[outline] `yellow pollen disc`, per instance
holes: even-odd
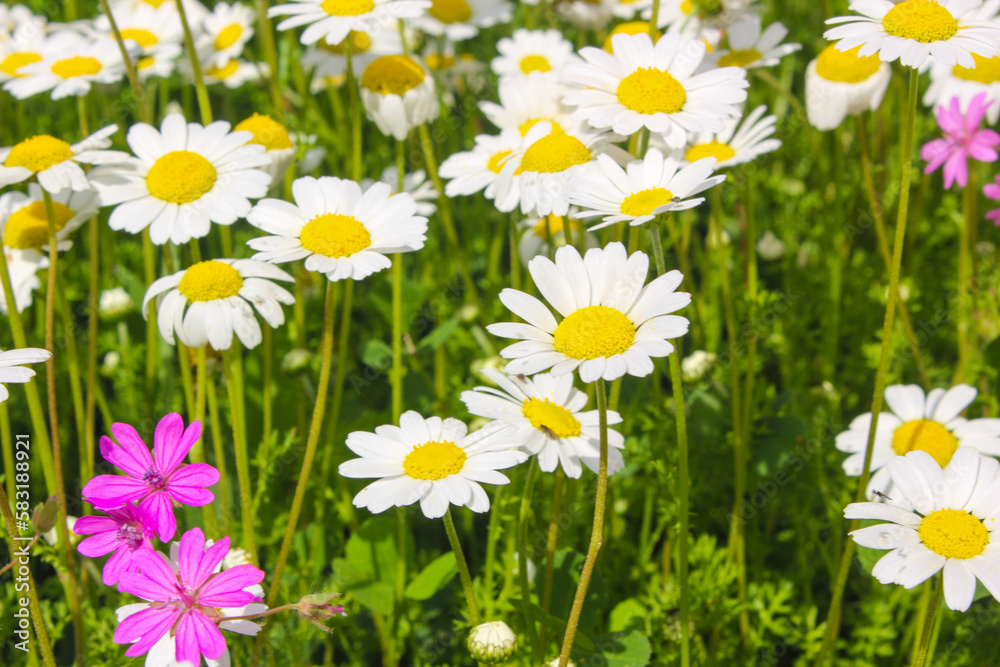
[[[641,68],[622,79],[617,89],[617,96],[620,103],[627,108],[643,114],[676,113],[682,110],[686,100],[686,93],[683,86],[669,73],[655,68]]]
[[[362,223],[353,217],[339,214],[325,214],[315,218],[305,225],[300,233],[300,241],[303,247],[313,253],[335,258],[349,256],[368,248],[371,244],[371,238],[369,233]]]
[[[423,480],[439,480],[460,472],[463,468],[467,458],[465,451],[452,442],[446,441],[441,442],[431,441],[415,447],[405,458],[403,462],[404,471],[411,478]]]
[[[919,419],[906,422],[895,430],[892,445],[896,454],[902,456],[911,451],[923,451],[932,456],[942,468],[950,462],[958,446],[958,439],[940,423],[932,420]]]
[[[551,437],[560,439],[578,436],[581,432],[580,422],[565,408],[547,399],[532,398],[524,401],[523,413],[535,428],[543,431]]]
[[[355,16],[367,13],[374,10],[375,4],[373,0],[324,0],[321,5],[322,9],[328,14],[332,16]]]
[[[681,3],[680,8],[681,12],[685,14],[689,14],[693,11],[694,7],[692,0],[685,0]]]
[[[711,142],[700,144],[691,147],[685,154],[685,159],[689,162],[693,162],[703,158],[710,157],[716,158],[718,162],[723,162],[734,157],[737,152],[727,144],[714,140]]]
[[[217,179],[217,172],[213,165],[201,155],[188,151],[174,151],[161,156],[149,170],[146,179],[148,190],[153,197],[175,204],[183,204],[195,201],[211,190]]]
[[[434,53],[426,56],[425,58],[425,62],[429,69],[436,71],[445,71],[451,68],[455,63],[455,57],[443,54],[441,55]]]
[[[12,53],[0,63],[0,72],[11,77],[23,77],[24,75],[18,73],[19,68],[32,63],[38,62],[43,58],[39,54],[28,52]]]
[[[649,215],[656,209],[671,202],[674,196],[672,192],[663,188],[658,187],[641,191],[630,195],[623,200],[621,207],[621,213],[628,216],[637,217]]]
[[[918,532],[921,541],[928,549],[947,558],[966,559],[982,554],[989,542],[989,533],[984,523],[964,510],[945,509],[933,512],[922,519]]]
[[[15,145],[6,159],[4,166],[9,167],[24,167],[35,173],[42,171],[72,158],[74,154],[70,145],[66,142],[48,135],[39,135],[25,140]]]
[[[719,67],[735,66],[736,67],[744,67],[761,59],[763,55],[757,50],[752,48],[743,50],[734,50],[721,57],[718,62]]]
[[[214,45],[216,50],[222,50],[228,48],[237,42],[243,32],[243,28],[238,24],[231,24],[222,30],[217,37]]]
[[[158,8],[166,2],[174,0],[144,0],[145,4],[149,5],[155,8]]]
[[[554,131],[548,135],[534,142],[525,152],[522,158],[520,167],[521,171],[548,173],[557,173],[592,160],[592,153],[580,140],[564,133]]]
[[[179,291],[191,302],[219,300],[238,295],[243,283],[243,279],[237,270],[227,263],[211,260],[198,263],[193,265],[185,271],[179,285]]]
[[[817,60],[816,71],[819,76],[828,81],[850,83],[859,83],[865,81],[879,70],[881,60],[876,56],[859,57],[860,46],[846,51],[840,51],[832,43],[822,51]]]
[[[120,31],[123,39],[130,39],[136,42],[145,49],[157,44],[159,40],[155,34],[148,30],[140,28],[128,28]]]
[[[970,69],[959,65],[953,66],[953,75],[957,78],[987,84],[1000,82],[1000,56],[996,56],[989,58],[982,57],[976,54],[972,54],[976,64],[976,68]]]
[[[401,96],[406,92],[418,86],[424,81],[425,75],[424,71],[420,65],[410,57],[403,55],[392,55],[378,58],[368,65],[361,77],[361,86],[373,92],[384,95],[393,94]]]
[[[890,35],[925,43],[948,40],[958,32],[958,23],[951,13],[934,0],[905,0],[888,11],[882,20],[883,28]]]
[[[4,227],[3,236],[3,244],[14,249],[39,249],[48,244],[48,221],[44,202],[36,201],[25,206],[10,215]],[[74,215],[73,211],[65,205],[58,202],[53,202],[54,223],[57,230],[61,230]]]
[[[94,75],[101,71],[102,67],[100,62],[96,59],[91,57],[75,57],[55,62],[51,67],[51,71],[58,76],[65,79],[81,76]]]
[[[543,117],[531,119],[526,121],[519,126],[519,130],[523,138],[530,130],[530,129],[540,122],[550,122],[552,125],[552,133],[562,133],[563,131],[561,127],[560,127],[551,119]]]
[[[236,73],[238,69],[239,64],[236,59],[231,59],[228,63],[221,68],[214,65],[209,68],[206,72],[207,75],[219,80],[223,80]]]
[[[472,15],[472,11],[468,3],[464,0],[432,0],[432,4],[428,11],[430,15],[445,24],[460,23],[468,21]]]
[[[621,354],[628,350],[634,341],[636,329],[628,317],[616,309],[605,306],[590,306],[575,311],[560,322],[554,334],[554,347],[556,351],[575,359],[593,359]]]
[[[536,224],[532,229],[533,233],[547,242],[550,240],[550,231],[552,236],[562,233],[566,223],[565,218],[561,216],[549,215]],[[570,230],[575,231],[580,230],[580,224],[578,220],[574,219],[570,219],[568,223]]]
[[[252,116],[240,122],[234,127],[234,131],[250,131],[255,137],[247,143],[263,145],[267,150],[280,150],[293,148],[288,131],[282,124],[274,120],[269,115],[259,114],[255,112]]]
[[[494,154],[489,160],[487,166],[491,172],[498,174],[502,171],[503,165],[502,161],[513,151],[509,150],[504,150]]]
[[[544,56],[535,54],[524,57],[520,62],[520,69],[525,74],[529,74],[532,72],[549,72],[552,68],[549,62]]]
[[[635,21],[623,23],[614,27],[606,39],[603,46],[604,50],[613,54],[612,43],[612,39],[615,35],[622,34],[632,35],[641,34],[648,34],[650,29],[649,23],[645,21]]]
[[[371,46],[371,40],[366,33],[358,31],[351,31],[349,37],[351,40],[352,53],[362,53],[367,51]],[[336,45],[331,45],[326,42],[325,37],[318,42],[320,48],[337,55],[346,55],[346,38]]]
[[[148,57],[143,57],[138,60],[136,65],[138,69],[145,69],[152,66],[155,63],[154,58],[146,56]]]

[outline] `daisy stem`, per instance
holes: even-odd
[[[927,606],[924,610],[924,620],[919,643],[912,657],[911,667],[923,667],[928,657],[930,645],[938,609],[940,607],[944,589],[943,582],[937,583],[935,577],[927,581],[925,585],[934,591],[924,599]]]
[[[600,450],[598,478],[595,500],[594,516],[590,544],[580,575],[579,582],[572,605],[559,657],[559,667],[566,667],[569,661],[588,588],[598,554],[603,542],[604,520],[608,481],[608,413],[606,384],[603,378],[596,380],[596,397],[599,414],[600,440]]]
[[[362,176],[362,128],[359,94],[353,66],[353,46],[350,32],[344,42],[346,66],[346,84],[348,91],[352,128],[352,160],[351,179],[359,183]]]
[[[393,423],[397,423],[402,412],[403,396],[402,331],[402,281],[403,277],[402,262],[403,256],[401,252],[393,257],[391,271],[392,293],[392,370],[391,384],[392,388],[391,402]],[[405,160],[405,142],[396,140],[396,156],[398,181],[396,191],[400,193],[404,192]]]
[[[158,346],[159,342],[157,328],[157,316],[155,299],[148,304],[148,315],[146,321],[146,355],[145,378],[145,395],[147,403],[147,411],[151,413],[150,403],[155,392],[155,387]],[[148,227],[142,231],[142,239],[145,281],[146,285],[150,285],[156,280],[156,261],[155,248],[151,241]]]
[[[82,456],[86,462],[84,480],[88,480],[93,474],[93,464],[95,452],[97,364],[98,350],[99,306],[99,239],[100,221],[96,215],[89,222],[89,261],[87,363],[87,373],[84,412],[84,450]]]
[[[510,257],[511,279],[511,285],[513,289],[520,289],[520,271],[518,251],[517,226],[514,215],[512,213],[509,217],[509,235]]]
[[[189,56],[202,124],[207,125],[211,123],[213,118],[209,97],[204,81],[202,69],[195,46],[191,29],[182,0],[175,0],[184,36],[185,47]]]
[[[80,369],[78,349],[76,343],[76,328],[73,320],[65,287],[65,280],[59,280],[57,294],[59,312],[62,323],[64,342],[70,379],[70,385],[77,442],[82,444],[85,440],[84,403]],[[88,462],[82,452],[79,458],[81,479],[90,479],[86,474]]]
[[[279,69],[278,56],[272,24],[267,16],[268,0],[258,0],[255,4],[259,26],[259,31],[266,61],[270,70],[269,85],[272,103],[278,121],[284,123],[284,101],[281,88]]]
[[[565,482],[565,472],[560,465],[556,470],[551,511],[547,539],[546,554],[541,603],[541,607],[546,613],[550,609],[553,585],[554,563],[554,558],[559,536],[559,526],[558,519],[561,507],[563,489]],[[544,653],[547,642],[547,626],[543,620],[541,627],[539,643],[539,649]]]
[[[481,623],[472,581],[467,563],[460,543],[449,507],[444,514],[443,519],[450,545],[454,553],[469,612],[469,619],[473,627]]]
[[[975,167],[968,169],[968,180],[963,192],[963,220],[959,237],[959,258],[958,295],[956,302],[959,313],[957,326],[958,338],[958,366],[952,380],[952,385],[964,382],[967,374],[971,351],[974,342],[971,338],[970,316],[971,312],[971,288],[973,280],[971,265],[972,248],[970,242],[972,230],[978,222],[976,218],[976,207],[979,190],[977,183],[977,172]]]
[[[919,74],[918,69],[911,69],[910,74],[907,106],[905,112],[901,150],[900,191],[889,286],[882,336],[879,363],[876,376],[872,405],[872,416],[861,474],[856,493],[856,502],[864,502],[870,476],[872,455],[879,414],[882,409],[895,311],[898,299],[898,288],[907,221],[913,156],[913,145]],[[855,549],[855,541],[847,540],[832,591],[831,601],[827,617],[827,628],[823,643],[816,665],[822,667],[832,655],[839,630],[843,596]],[[859,520],[852,520],[848,530],[855,530],[859,524]]]
[[[129,54],[116,21],[109,6],[108,0],[100,0],[102,10],[108,18],[111,31],[120,51],[125,66],[126,74],[134,95],[138,117],[143,123],[151,123],[151,115],[145,97],[144,91],[138,77],[136,67]]]
[[[263,327],[262,372],[262,404],[263,438],[267,443],[273,429],[273,394],[272,390],[273,374],[273,330],[269,327]]]
[[[240,496],[240,510],[245,546],[250,554],[252,563],[257,566],[258,560],[252,505],[252,495],[249,476],[249,466],[247,446],[243,429],[244,425],[242,407],[239,397],[238,375],[242,375],[242,367],[237,372],[236,365],[242,366],[242,361],[239,357],[242,351],[230,349],[223,352],[223,362],[227,393],[230,406],[230,417],[233,433],[235,456]]]
[[[527,629],[528,641],[532,651],[534,664],[539,664],[543,661],[538,640],[538,635],[531,607],[531,586],[528,574],[527,538],[528,528],[528,519],[533,513],[531,507],[532,494],[537,475],[538,466],[533,462],[529,462],[525,484],[520,506],[517,541],[518,561],[518,574],[522,600],[521,606]]]
[[[4,402],[0,404],[0,443],[2,443],[4,472],[8,496],[16,498],[15,458],[13,447],[13,441],[10,418],[7,403]]]
[[[654,42],[657,40],[658,32],[658,22],[660,6],[660,0],[653,0],[651,7],[651,15],[649,23],[649,32],[650,36]]]
[[[220,471],[219,492],[220,506],[223,523],[223,534],[229,535],[231,531],[231,516],[229,504],[228,478],[226,472],[226,461],[223,443],[219,413],[217,393],[215,380],[206,382],[206,394],[211,432],[215,457],[215,466]]]
[[[77,588],[77,580],[72,547],[68,535],[66,498],[59,428],[55,359],[55,310],[58,287],[58,241],[53,202],[49,192],[42,189],[48,227],[49,265],[46,292],[45,317],[45,344],[52,356],[46,364],[46,374],[48,389],[48,403],[54,475],[59,512],[56,525],[59,541],[63,549],[63,562],[69,573],[65,580],[73,621],[74,642],[76,659],[82,664],[84,659],[82,614]]]
[[[349,347],[352,317],[354,280],[345,280],[343,287],[343,301],[341,307],[341,315],[339,328],[340,338],[337,344],[338,354],[338,363],[334,376],[333,399],[330,424],[330,433],[335,435],[339,424],[344,392],[346,372],[348,367],[347,351]],[[350,496],[346,478],[336,474],[335,484],[344,497]],[[353,504],[345,503],[349,526],[356,526],[355,510]],[[324,456],[324,469],[329,470],[327,462],[336,452],[336,448],[330,447],[325,449]],[[323,475],[324,483],[328,476]]]
[[[279,593],[281,580],[297,525],[320,435],[326,406],[332,358],[334,330],[335,298],[334,282],[328,280],[326,288],[324,319],[321,353],[322,359],[315,404],[300,472],[284,536],[275,569],[268,597],[268,605],[273,604]]]
[[[493,590],[496,556],[496,548],[503,519],[501,510],[505,486],[498,486],[491,505],[486,548],[485,565],[483,571],[483,588],[485,592],[485,598],[484,613],[486,617],[492,617],[494,605],[496,601]]]

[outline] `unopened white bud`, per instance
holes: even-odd
[[[468,649],[475,660],[489,664],[494,664],[507,660],[515,652],[517,645],[516,636],[509,626],[501,621],[493,621],[478,625],[470,632],[467,642]]]

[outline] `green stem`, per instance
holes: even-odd
[[[484,615],[492,618],[494,605],[496,601],[493,590],[496,556],[496,548],[503,519],[501,509],[505,486],[498,486],[494,495],[491,506],[489,523],[487,535],[486,558],[483,574],[483,587],[485,595]]]
[[[273,394],[272,390],[273,374],[273,333],[270,327],[263,327],[262,396],[263,437],[265,442],[269,440],[273,429]]]
[[[272,24],[267,16],[268,0],[257,0],[256,5],[258,24],[258,29],[265,55],[265,59],[270,70],[269,85],[273,108],[279,122],[284,122],[284,101],[281,88],[278,56]]]
[[[83,456],[87,463],[83,480],[89,480],[93,475],[93,466],[96,444],[96,398],[98,351],[99,303],[99,238],[100,222],[96,216],[89,221],[89,270],[87,375],[84,414],[84,449]]]
[[[928,605],[924,611],[924,621],[920,636],[920,640],[916,650],[913,655],[910,667],[923,667],[929,655],[929,648],[938,610],[941,604],[944,589],[943,581],[936,584],[936,576],[927,581],[925,585],[933,589],[933,593],[926,598]]]
[[[403,277],[402,262],[403,254],[398,254],[393,258],[391,270],[392,292],[392,371],[391,379],[392,393],[392,423],[398,423],[402,411],[403,395],[402,332],[402,281]],[[397,170],[398,176],[397,193],[402,193],[404,189],[405,165],[405,143],[397,140],[396,144]]]
[[[218,404],[218,400],[215,380],[214,378],[206,382],[206,393],[211,433],[215,458],[215,465],[218,469],[220,474],[219,489],[220,508],[223,522],[223,534],[229,535],[231,531],[231,514],[229,506],[229,495],[226,458],[224,448]]]
[[[958,366],[952,380],[952,385],[963,383],[966,377],[974,341],[971,338],[971,307],[972,265],[972,248],[970,242],[972,231],[978,223],[976,212],[979,190],[977,184],[977,173],[975,168],[970,168],[968,180],[963,192],[963,221],[960,228],[958,266],[959,266],[957,306],[958,314],[957,330],[958,336]]]
[[[142,86],[139,80],[135,64],[130,57],[128,51],[107,0],[100,0],[102,10],[108,18],[112,34],[120,50],[122,59],[125,65],[126,74],[134,95],[139,119],[146,123],[151,123],[151,117]]]
[[[146,400],[148,405],[155,393],[158,343],[159,344],[157,321],[156,304],[154,299],[148,305],[148,315],[146,323],[146,347],[145,392]],[[142,233],[142,238],[145,281],[147,285],[151,285],[156,279],[156,265],[155,248],[150,239],[148,226]]]
[[[558,520],[565,481],[565,472],[560,465],[556,471],[549,527],[547,537],[546,553],[541,607],[546,612],[550,610],[553,585],[554,563],[554,557],[558,542],[559,532]],[[544,654],[547,641],[547,626],[543,621],[540,632],[539,649]]]
[[[185,48],[189,57],[199,108],[202,124],[207,125],[212,122],[213,118],[209,97],[205,84],[201,66],[194,43],[193,36],[182,0],[175,0],[184,36]],[[230,253],[226,253],[227,258]]]
[[[529,644],[532,651],[534,664],[539,664],[543,661],[539,651],[538,635],[535,622],[531,607],[531,585],[528,574],[527,536],[529,518],[532,514],[531,503],[533,489],[537,475],[538,467],[536,462],[529,461],[528,470],[520,507],[517,542],[518,558],[518,571],[522,602],[522,611],[526,625]]]
[[[472,581],[467,563],[457,534],[449,506],[443,518],[444,523],[449,542],[454,553],[468,608],[470,622],[474,628],[481,623]]]
[[[6,491],[9,497],[16,498],[15,462],[14,449],[10,418],[7,403],[0,403],[0,444],[2,444],[5,481],[7,487]]]
[[[353,46],[351,37],[349,33],[344,42],[346,65],[346,84],[348,92],[352,126],[352,147],[351,176],[354,181],[360,182],[362,175],[362,126],[358,85],[353,67]]]
[[[249,457],[244,428],[245,424],[243,412],[243,405],[240,399],[239,378],[242,374],[242,351],[234,341],[235,350],[231,348],[223,352],[223,362],[227,393],[229,402],[239,489],[241,519],[245,544],[255,565],[259,562],[257,550],[252,505],[252,494],[249,475]]]

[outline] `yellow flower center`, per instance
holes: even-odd
[[[28,52],[12,53],[0,63],[0,72],[11,77],[22,77],[25,75],[17,73],[19,69],[26,65],[40,61],[42,58],[39,54]]]
[[[1000,82],[1000,56],[995,56],[990,58],[986,58],[976,54],[972,54],[976,64],[975,69],[970,69],[959,65],[953,66],[953,75],[957,78],[987,84]]]
[[[219,80],[223,80],[236,73],[238,69],[239,63],[237,59],[231,59],[227,64],[220,68],[214,65],[209,68],[205,74]]]
[[[159,157],[149,170],[146,179],[148,190],[153,197],[175,204],[183,204],[195,201],[211,190],[217,179],[217,172],[213,165],[201,155],[190,151],[174,151]]]
[[[613,53],[612,43],[612,39],[615,35],[622,34],[632,35],[641,34],[648,34],[650,30],[649,22],[645,21],[634,21],[620,24],[612,29],[605,41],[603,47],[606,52]]]
[[[931,420],[919,419],[906,422],[895,430],[892,445],[895,452],[901,456],[911,451],[924,451],[933,457],[941,467],[947,466],[958,447],[958,440],[951,432],[938,422]]]
[[[661,187],[657,187],[644,190],[630,195],[623,200],[621,207],[621,213],[628,216],[637,217],[649,215],[656,209],[666,204],[670,203],[674,196],[672,192]]]
[[[5,167],[24,167],[35,173],[42,171],[72,158],[74,154],[70,145],[66,142],[48,135],[38,135],[25,140],[15,145],[9,154],[4,164]]]
[[[324,0],[321,5],[322,9],[328,14],[332,16],[355,16],[367,13],[374,10],[375,4],[373,0]]]
[[[487,164],[488,169],[492,172],[498,174],[500,173],[503,167],[503,160],[513,152],[508,149],[495,153],[489,160]]]
[[[552,133],[561,133],[563,132],[562,128],[557,125],[556,122],[551,119],[543,117],[538,118],[530,119],[526,121],[519,126],[519,130],[523,138],[538,122],[550,122],[553,126]]]
[[[157,44],[159,40],[155,34],[148,30],[140,28],[127,28],[121,31],[121,36],[123,39],[130,39],[136,42],[145,49]]]
[[[300,234],[300,241],[303,247],[313,253],[335,258],[349,256],[369,247],[371,243],[370,234],[361,222],[350,216],[329,213],[318,216],[305,225]]]
[[[578,436],[581,432],[580,422],[565,408],[547,399],[532,398],[524,401],[523,413],[535,428],[543,431],[551,438],[556,438],[560,439]]]
[[[51,66],[51,71],[58,76],[64,79],[82,76],[94,75],[101,71],[102,67],[100,62],[96,59],[91,57],[82,57],[78,56],[56,62]]]
[[[138,69],[145,69],[152,66],[155,62],[154,58],[147,56],[148,57],[143,57],[138,60],[136,65]]]
[[[158,8],[165,3],[173,0],[144,0],[145,4],[149,5],[155,8]]]
[[[367,51],[371,46],[371,39],[366,33],[358,31],[352,31],[348,34],[351,41],[352,53],[362,53]],[[320,48],[337,55],[342,55],[346,54],[346,46],[347,38],[335,45],[329,45],[324,37],[319,43]]]
[[[948,40],[958,32],[958,23],[951,13],[934,0],[905,0],[888,11],[882,20],[883,28],[890,35],[925,43]]]
[[[686,93],[683,86],[668,72],[653,68],[641,68],[622,79],[617,89],[617,96],[620,103],[627,108],[643,114],[674,113],[681,111],[686,101]]]
[[[250,131],[255,136],[247,143],[263,145],[267,150],[281,150],[293,148],[288,130],[280,123],[265,114],[259,114],[255,112],[252,116],[242,121],[235,126],[234,131]]]
[[[710,157],[716,158],[718,162],[723,162],[734,157],[737,152],[727,144],[713,140],[713,141],[693,146],[686,152],[685,159],[689,162],[693,162],[703,158]]]
[[[849,83],[859,83],[865,81],[879,70],[881,60],[876,56],[859,57],[860,46],[846,51],[839,51],[833,43],[822,50],[817,60],[816,71],[820,77],[829,81]]]
[[[689,14],[693,11],[694,7],[694,3],[690,0],[685,0],[681,3],[680,8],[681,12],[685,14],[685,15]]]
[[[415,447],[405,458],[403,462],[404,471],[411,478],[423,480],[439,480],[460,472],[463,468],[467,458],[465,451],[450,441],[431,441]]]
[[[243,33],[243,29],[241,25],[237,24],[231,24],[222,30],[218,35],[214,44],[216,50],[222,50],[228,48],[237,42]]]
[[[425,56],[425,63],[429,69],[436,71],[446,71],[452,67],[456,61],[455,57],[445,54],[432,53]]]
[[[561,172],[574,166],[586,163],[592,159],[592,153],[580,140],[564,133],[554,131],[548,135],[534,142],[525,152],[519,170],[532,172],[551,173]]]
[[[212,260],[208,260],[193,265],[185,271],[179,285],[179,291],[191,302],[220,300],[238,295],[243,283],[243,279],[237,270],[227,263]]]
[[[3,244],[13,249],[39,249],[48,244],[48,221],[44,201],[36,201],[25,206],[10,215],[4,227],[3,236]],[[73,211],[66,206],[58,202],[53,202],[53,216],[56,230],[61,230],[74,215]]]
[[[525,57],[520,61],[520,69],[525,74],[529,74],[532,72],[549,72],[552,68],[548,60],[542,55],[533,54]]]
[[[560,322],[554,334],[554,347],[556,351],[575,359],[593,359],[621,354],[628,350],[634,341],[636,329],[632,322],[621,312],[608,306],[590,306],[575,311]]]
[[[372,62],[365,70],[361,78],[361,86],[373,92],[384,95],[393,94],[401,96],[406,92],[420,85],[425,80],[425,73],[421,66],[410,57],[403,55],[382,56]]]
[[[761,59],[763,55],[757,50],[752,48],[741,50],[733,50],[721,57],[718,62],[719,67],[735,66],[736,67],[744,67]]]
[[[566,223],[563,216],[549,215],[541,220],[532,228],[532,232],[537,236],[548,242],[552,236],[563,232],[564,227]],[[580,222],[574,219],[570,219],[568,223],[570,230],[575,231],[580,230]]]
[[[984,523],[964,510],[945,509],[933,512],[922,519],[918,532],[920,539],[928,549],[947,558],[966,559],[982,554],[989,541],[989,533]]]
[[[472,17],[472,11],[468,3],[464,0],[432,0],[432,5],[428,11],[430,15],[439,21],[446,24],[466,22]]]

